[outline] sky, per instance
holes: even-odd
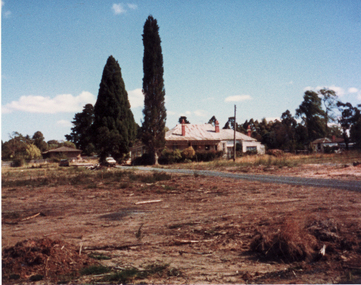
[[[205,124],[214,114],[222,128],[237,106],[237,122],[241,123],[252,118],[274,120],[288,109],[295,116],[295,111],[302,102],[305,90],[318,90],[325,87],[334,90],[341,101],[356,105],[361,103],[361,0],[302,0],[298,1],[280,0],[183,0],[130,0],[126,2],[103,0],[2,0],[1,7],[1,135],[5,142],[14,131],[31,136],[37,131],[41,131],[46,140],[65,140],[65,135],[70,134],[74,115],[82,110],[86,103],[95,104],[103,71],[107,58],[111,55],[118,61],[136,122],[141,125],[144,98],[142,92],[143,66],[143,48],[142,36],[144,24],[148,16],[152,15],[158,21],[164,64],[164,83],[166,94],[167,126],[172,129],[178,122],[179,117],[183,115],[193,124]]]

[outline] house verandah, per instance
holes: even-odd
[[[222,151],[224,157],[230,158],[233,156],[234,144],[234,130],[228,129],[220,129],[217,121],[214,127],[212,124],[178,124],[172,129],[165,133],[166,142],[165,147],[170,150],[174,150],[176,149],[183,150],[191,146],[192,146],[195,151]],[[242,152],[252,151],[261,154],[265,154],[265,146],[249,135],[246,135],[236,131],[236,144],[242,145]],[[142,156],[146,151],[145,145],[136,145],[131,150],[131,155],[132,161],[137,157]]]

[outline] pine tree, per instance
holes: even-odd
[[[133,115],[130,109],[130,105],[121,72],[120,66],[113,56],[110,56],[104,68],[97,100],[94,106],[94,121],[92,129],[93,133],[93,141],[101,162],[105,160],[108,155],[112,155],[117,161],[121,161],[127,158],[131,146],[136,135],[136,126]]]
[[[157,24],[157,20],[150,16],[146,20],[144,27],[143,38],[144,49],[143,66],[144,75],[143,80],[144,106],[143,112],[144,118],[142,126],[142,142],[147,146],[149,155],[150,155],[152,164],[156,164],[158,155],[165,145],[165,128],[166,118],[165,97],[165,93],[163,75],[164,71],[163,66],[163,59],[161,45],[161,40],[159,34],[159,28]]]

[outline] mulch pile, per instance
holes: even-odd
[[[94,259],[89,258],[86,254],[79,254],[80,248],[68,243],[58,240],[52,240],[48,238],[42,239],[31,239],[19,242],[14,246],[3,249],[2,258],[2,279],[3,283],[7,283],[45,280],[55,282],[77,277],[79,275],[78,270],[96,263]]]

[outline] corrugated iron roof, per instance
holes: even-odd
[[[320,138],[315,140],[311,143],[313,144],[324,143],[328,143],[332,142],[332,140],[328,138]]]
[[[166,133],[165,138],[168,141],[215,141],[234,140],[234,131],[230,129],[220,129],[220,132],[216,133],[214,125],[208,124],[184,124],[185,128],[185,136],[182,136],[182,124],[177,124],[174,128],[170,130]],[[255,141],[257,140],[246,135],[236,131],[236,140],[249,141]]]
[[[58,148],[53,149],[43,152],[43,154],[44,154],[52,152],[79,152],[79,153],[83,151],[77,149],[63,146]]]

